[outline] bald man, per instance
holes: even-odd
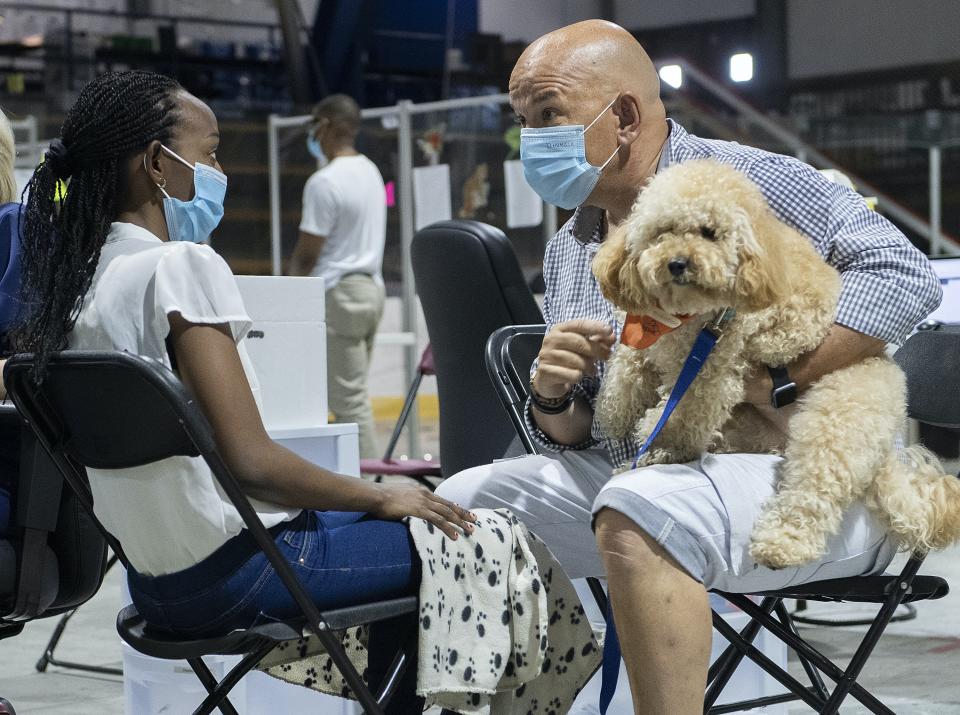
[[[520,57],[509,81],[510,100],[521,125],[521,157],[528,182],[545,200],[577,211],[548,245],[544,259],[546,336],[531,380],[532,398],[526,408],[528,427],[547,454],[504,461],[456,474],[437,490],[445,497],[471,507],[508,507],[550,546],[571,577],[607,574],[637,713],[673,715],[701,712],[712,631],[707,589],[749,593],[803,582],[878,572],[891,560],[896,548],[862,504],[854,504],[822,559],[802,567],[772,571],[754,563],[748,552],[750,530],[765,500],[773,493],[778,456],[749,454],[707,454],[693,463],[648,467],[610,478],[614,465],[630,464],[638,444],[606,438],[593,422],[594,401],[621,327],[590,272],[591,261],[609,228],[623,222],[646,179],[667,166],[693,159],[712,158],[744,171],[759,186],[777,216],[803,233],[842,274],[843,289],[835,324],[821,346],[786,368],[800,391],[826,373],[882,351],[886,343],[899,343],[940,301],[940,286],[926,258],[892,225],[867,207],[859,196],[794,159],[727,142],[699,139],[665,116],[656,71],[648,56],[629,33],[610,22],[586,21],[550,33],[531,44]],[[772,383],[765,370],[748,384],[748,400],[772,420],[784,419],[771,404]],[[593,518],[599,552],[590,531]]]

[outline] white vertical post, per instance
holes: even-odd
[[[806,163],[807,161],[807,152],[802,148],[798,148],[795,152],[795,157],[800,161]]]
[[[942,208],[941,203],[941,147],[937,144],[930,144],[929,149],[929,218],[930,229],[929,250],[931,256],[941,255],[943,251],[943,245],[941,231]]]
[[[268,154],[269,176],[270,228],[271,258],[271,269],[272,275],[277,276],[281,275],[281,238],[279,153],[277,137],[278,128],[277,123],[278,116],[272,113],[268,118]]]
[[[402,100],[397,104],[398,116],[398,195],[401,231],[401,279],[402,331],[413,335],[413,344],[404,346],[404,374],[408,383],[413,379],[417,363],[418,338],[417,301],[411,259],[411,246],[415,230],[413,190],[413,136],[411,120],[412,101]],[[414,407],[407,422],[408,434],[408,450],[411,458],[420,458],[419,419],[418,408]]]

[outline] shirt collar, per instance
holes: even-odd
[[[162,243],[162,240],[150,231],[140,226],[126,222],[112,222],[107,236],[104,243],[111,243],[122,240],[130,239],[155,243]]]
[[[596,206],[583,206],[577,208],[572,218],[571,230],[575,239],[583,245],[602,242],[605,232],[605,223],[604,212]],[[674,154],[686,135],[686,131],[675,121],[669,118],[666,120],[668,127],[668,133],[662,148],[656,171],[658,173],[675,163]]]

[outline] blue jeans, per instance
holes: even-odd
[[[280,551],[321,611],[345,606],[416,594],[420,579],[420,564],[407,528],[403,523],[376,520],[363,513],[305,511],[270,530]],[[185,570],[153,578],[131,571],[128,575],[131,596],[141,616],[154,626],[192,637],[215,635],[269,621],[299,617],[300,610],[246,529],[201,562]],[[375,624],[370,633],[370,682],[377,683],[399,646],[416,626],[416,613],[406,617]],[[407,698],[412,697],[417,664],[411,663],[389,710],[396,712],[415,712]]]

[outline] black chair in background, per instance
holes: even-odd
[[[12,528],[8,536],[0,539],[0,640],[19,635],[27,621],[70,613],[93,596],[101,585],[107,564],[106,543],[93,520],[82,507],[71,490],[63,488],[63,478],[12,404],[0,405],[0,440],[5,451],[3,468],[17,471]],[[13,713],[13,707],[0,698],[0,714]],[[19,450],[19,459],[12,458],[10,453]]]
[[[800,699],[820,714],[834,715],[849,694],[873,713],[893,715],[892,711],[856,681],[899,605],[944,597],[949,591],[947,582],[939,577],[917,575],[926,553],[915,552],[900,573],[830,580],[754,594],[716,593],[749,615],[752,621],[739,633],[714,611],[713,626],[730,644],[710,668],[703,712],[714,714],[733,712]],[[956,331],[946,330],[916,333],[895,355],[908,378],[908,414],[920,422],[954,429],[960,426],[960,326]],[[839,667],[800,636],[782,600],[789,599],[812,601],[874,603],[881,607],[845,669]],[[502,403],[525,445],[535,454],[535,446],[527,433],[522,411],[527,397],[529,367],[542,341],[545,325],[528,325],[503,327],[491,334],[486,351],[487,367]],[[789,693],[722,705],[713,705],[745,656],[754,662],[787,689]],[[794,653],[811,682],[809,686],[796,679],[752,645],[762,626],[785,643]],[[606,602],[595,580],[590,586],[602,609]],[[824,681],[824,675],[837,684],[831,691]],[[749,596],[760,596],[759,605]]]
[[[476,221],[455,220],[435,223],[417,232],[412,242],[412,265],[435,359],[440,415],[440,459],[443,476],[449,476],[469,467],[488,463],[505,455],[517,436],[503,413],[484,366],[484,349],[490,333],[505,325],[543,322],[542,314],[526,282],[510,242],[500,229]]]
[[[412,596],[320,613],[275,545],[219,453],[210,427],[195,401],[170,370],[155,361],[123,352],[75,352],[53,355],[45,380],[39,388],[30,378],[31,355],[12,357],[4,371],[4,381],[15,404],[31,425],[37,437],[87,513],[93,516],[93,504],[83,468],[116,469],[137,466],[175,456],[202,456],[302,612],[302,618],[228,632],[216,637],[189,639],[151,627],[132,605],[120,610],[116,626],[122,639],[144,655],[169,659],[186,659],[209,694],[194,714],[205,715],[217,708],[225,715],[237,715],[227,696],[236,683],[279,643],[312,634],[322,643],[367,713],[381,715],[409,662],[406,654],[415,644],[416,629],[411,629],[414,640],[397,644],[399,650],[374,694],[350,662],[333,631],[416,613],[417,599]],[[244,655],[239,663],[218,683],[201,658],[211,654]],[[130,569],[119,543],[95,522],[121,562]]]

